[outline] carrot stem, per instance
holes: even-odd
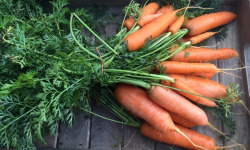
[[[109,121],[111,121],[117,123],[124,124],[124,122],[119,121],[105,117],[101,115],[100,115],[88,110],[81,107],[80,109],[84,111],[94,115],[103,119],[105,119]]]
[[[190,42],[192,41],[189,41],[183,44],[179,47],[178,48],[177,50],[176,50],[168,56],[164,58],[161,59],[160,62],[163,61],[164,61],[170,58],[178,53],[182,50],[188,47],[189,45],[190,47],[192,43]]]
[[[136,80],[131,78],[126,78],[128,79],[125,78],[123,78],[118,80],[122,83],[132,84],[133,85],[142,87],[148,90],[152,87],[151,86],[150,84],[140,80]]]
[[[157,49],[163,49],[164,48],[171,43],[177,39],[181,37],[182,37],[188,33],[188,30],[186,29],[181,29],[183,30],[179,30],[176,34],[172,35],[170,40],[166,41],[165,42],[165,39],[163,43],[162,41],[163,45]]]
[[[78,17],[79,16],[74,13],[72,13],[71,16],[70,23],[70,27],[73,34],[72,23],[73,19],[73,15],[74,16],[89,30],[97,39],[103,43],[106,47],[112,51],[117,55],[119,54],[112,48],[103,40],[101,39],[103,38],[101,38],[91,29],[86,25],[88,24],[86,24]]]
[[[156,41],[151,45],[150,45],[149,49],[153,48],[155,46],[161,42],[166,38],[170,36],[171,34],[171,32],[167,32],[169,33],[164,34],[164,36],[158,40],[159,39],[155,39]]]
[[[134,74],[150,77],[152,77],[152,79],[156,79],[167,80],[173,83],[174,81],[174,79],[169,77],[165,75],[151,74],[143,72],[140,72],[127,70],[111,69],[105,69],[105,72],[110,72],[125,73]]]

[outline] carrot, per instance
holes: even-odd
[[[237,15],[231,12],[223,11],[221,12],[219,12],[207,14],[194,18],[190,20],[186,23],[186,26],[189,30],[188,36],[191,37],[198,35],[204,32],[214,28],[228,23],[235,19],[237,16]]]
[[[166,5],[162,7],[155,13],[159,14],[157,13],[167,13],[165,12],[169,13],[175,11],[172,5]],[[174,21],[170,23],[170,26],[176,21],[177,17],[178,16],[175,16]],[[162,32],[165,33],[168,31],[168,28],[167,28]]]
[[[209,79],[205,79],[198,77],[186,75],[170,74],[169,76],[175,79],[182,80],[186,84],[193,88],[193,90],[200,94],[201,95],[207,97],[216,99],[221,98],[223,98],[227,96],[227,90],[226,92],[227,87],[215,81]]]
[[[197,125],[202,126],[208,125],[208,119],[206,113],[201,109],[189,101],[185,98],[174,91],[168,88],[160,86],[152,86],[150,90],[148,92],[149,97],[156,103],[167,110],[172,112],[192,122]]]
[[[166,5],[162,7],[156,12],[156,14],[169,12],[173,12],[174,10],[173,6],[171,5]]]
[[[165,143],[173,145],[182,147],[187,149],[200,150],[200,148],[194,147],[191,143],[178,133],[176,132],[171,132],[167,134],[165,134],[156,130],[156,129],[146,122],[143,122],[140,128],[140,132],[145,136],[151,139],[156,141]],[[212,150],[219,149],[219,147],[217,147],[216,148],[214,139],[210,137],[197,132],[183,127],[179,125],[176,125],[179,129],[189,137],[195,143],[200,146],[203,147],[208,150]]]
[[[192,37],[189,39],[191,41],[192,45],[195,45],[201,42],[202,41],[203,41],[209,38],[218,32],[206,32]]]
[[[176,78],[174,83],[170,83],[170,87],[171,86],[178,89],[185,91],[187,92],[181,92],[183,91],[174,90],[183,96],[195,102],[196,103],[206,106],[211,107],[215,107],[216,105],[217,104],[213,101],[206,98],[204,98],[196,95],[200,95],[198,93],[194,91],[192,87],[186,84],[181,80],[177,79]],[[164,81],[160,82],[163,84],[168,84]],[[190,93],[185,93],[188,92]],[[190,94],[191,93],[193,94]]]
[[[150,23],[146,25],[142,28],[133,33],[128,35],[124,40],[124,42],[127,42],[127,47],[129,51],[135,51],[142,47],[146,44],[146,40],[151,38],[153,39],[162,34],[165,29],[173,22],[175,18],[177,13],[183,9],[179,9],[173,12],[167,13],[162,14],[161,16]]]
[[[162,66],[166,68],[164,71],[165,71],[165,73],[185,74],[198,73],[217,73],[221,72],[221,70],[217,68],[214,64],[208,63],[190,63],[186,62],[168,61],[164,61],[160,63],[154,68],[158,71],[159,71],[159,66]]]
[[[216,60],[227,59],[239,56],[238,52],[236,50],[229,48],[213,49],[197,47],[189,47],[170,58],[169,60],[173,61],[184,62],[193,62],[197,63],[211,61]]]
[[[170,31],[173,35],[174,34],[183,26],[185,19],[185,17],[184,17],[188,7],[187,8],[185,10],[184,14],[177,19],[174,23],[170,25],[169,29],[169,33]],[[189,7],[190,1],[190,0],[189,1],[188,5]]]
[[[214,77],[215,73],[209,73],[197,72],[199,73],[194,73],[188,74],[188,75],[200,77],[207,79],[212,79]]]
[[[141,17],[146,16],[151,14],[155,14],[160,7],[158,3],[154,2],[152,2],[150,3],[145,6],[141,15]]]
[[[132,112],[132,113],[148,122],[156,129],[162,132],[167,134],[174,131],[179,133],[183,136],[187,138],[191,143],[198,147],[201,147],[199,146],[198,146],[188,139],[188,137],[179,130],[175,125],[172,120],[170,116],[163,108],[156,104],[151,100],[150,99],[145,91],[132,85],[124,84],[120,84],[116,87],[115,91],[115,95],[119,102],[126,108]]]
[[[140,20],[138,22],[144,17],[152,14],[155,14],[157,10],[158,10],[160,6],[155,2],[153,2],[148,4],[144,7],[144,8],[141,15]],[[124,26],[127,27],[128,30],[130,30],[133,26],[135,23],[136,22],[132,16],[131,16],[124,21]]]
[[[195,124],[189,121],[182,117],[181,117],[174,113],[169,111],[167,111],[172,119],[174,123],[176,123],[184,127],[189,128],[196,126],[195,125]]]
[[[142,27],[156,19],[162,15],[162,13],[157,13],[159,14],[152,14],[144,16],[141,17],[137,24],[141,27]]]
[[[151,100],[150,99],[145,91],[132,85],[124,84],[120,84],[116,87],[115,91],[115,95],[119,102],[126,108],[136,115],[150,123],[153,127],[165,133],[167,133],[171,131],[176,131],[177,129],[174,124],[169,114],[162,108]]]
[[[128,30],[132,30],[131,29],[135,23],[136,22],[133,17],[130,16],[130,17],[125,20],[123,26],[127,28]]]
[[[168,31],[172,33],[173,34],[174,34],[181,28],[183,24],[185,19],[183,14],[182,16],[181,16],[170,26]]]

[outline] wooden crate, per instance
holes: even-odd
[[[37,143],[37,147],[40,149],[82,149],[87,150],[91,149],[110,150],[118,150],[122,149],[129,150],[168,150],[172,149],[177,150],[182,150],[182,148],[177,147],[153,141],[145,137],[140,134],[138,128],[131,127],[107,121],[92,115],[91,118],[86,118],[84,114],[80,112],[76,112],[76,122],[72,128],[68,127],[64,124],[60,124],[59,132],[58,136],[52,136],[47,138],[47,145]],[[229,29],[227,38],[216,47],[218,48],[227,47],[237,49],[241,57],[228,60],[216,61],[212,61],[220,68],[235,68],[243,66],[250,66],[250,8],[250,0],[225,0],[225,4],[221,8],[221,10],[228,10],[234,12],[238,15],[237,19],[227,25],[228,29]],[[242,105],[238,104],[233,108],[233,114],[237,123],[237,127],[236,133],[233,139],[238,142],[246,146],[247,149],[250,149],[250,119]],[[213,79],[227,86],[229,82],[240,84],[240,90],[244,91],[242,98],[244,102],[250,110],[250,98],[249,94],[250,84],[250,68],[248,69],[234,71],[230,73],[243,77],[242,79],[236,78],[232,76],[221,74],[216,75]],[[71,0],[71,7],[79,7],[96,4],[103,5],[107,4],[110,8],[108,12],[113,12],[119,14],[122,19],[122,8],[129,3],[130,0],[119,1],[113,0],[106,1],[98,0],[93,1],[81,0]],[[225,146],[232,145],[232,142],[222,139],[218,133],[209,127],[194,127],[193,129],[201,133],[203,133],[214,138],[218,146]],[[221,121],[209,114],[209,122],[224,132],[227,129],[222,125]],[[94,105],[92,109],[94,112],[115,119],[117,119],[106,110],[98,106]],[[215,38],[211,38],[208,43],[208,45],[216,45],[217,41]],[[115,34],[111,26],[106,33],[111,34]],[[231,149],[239,149],[237,146]]]

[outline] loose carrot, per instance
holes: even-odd
[[[162,13],[157,13],[159,14],[152,14],[144,16],[141,17],[137,24],[141,27],[142,27],[156,19],[162,15]]]
[[[206,62],[216,60],[227,59],[239,56],[238,52],[236,50],[229,48],[213,49],[197,47],[189,47],[170,58],[169,60],[173,61],[184,62],[191,62],[195,63]]]
[[[127,28],[128,30],[132,30],[131,29],[135,23],[136,22],[133,18],[133,17],[130,16],[130,17],[125,20],[123,26]]]
[[[227,96],[227,90],[226,92],[227,87],[215,81],[208,79],[206,79],[198,77],[186,75],[170,74],[169,76],[175,79],[182,80],[186,84],[193,88],[193,90],[200,94],[201,95],[207,97],[216,99],[219,98],[223,98]]]
[[[201,109],[195,105],[185,98],[174,91],[168,88],[160,86],[152,86],[150,90],[148,92],[149,97],[156,103],[167,110],[172,112],[192,122],[197,125],[202,126],[208,125],[208,119],[206,113]]]
[[[151,38],[153,39],[162,34],[165,29],[173,22],[175,18],[177,13],[183,9],[179,9],[173,12],[167,13],[162,14],[161,16],[150,23],[146,25],[142,28],[133,33],[128,35],[124,40],[124,42],[127,42],[127,47],[129,51],[135,51],[142,47],[146,44],[146,40]]]
[[[166,68],[164,71],[165,71],[165,73],[185,74],[189,74],[198,72],[201,73],[217,73],[221,72],[221,70],[217,68],[214,64],[208,63],[190,63],[186,62],[168,61],[164,61],[160,63],[154,68],[158,71],[159,71],[159,66],[162,66]]]
[[[170,84],[170,86],[174,87],[175,88],[176,88],[180,90],[174,90],[183,96],[195,102],[196,103],[206,106],[211,107],[215,107],[216,105],[217,104],[213,101],[206,98],[205,98],[198,96],[200,94],[198,93],[194,90],[193,89],[193,88],[185,83],[181,80],[177,79],[175,79],[175,82]],[[162,84],[165,84],[165,81],[162,81]],[[183,91],[178,91],[181,90]],[[184,91],[186,92],[181,92]],[[187,93],[188,92],[190,93]]]
[[[203,41],[209,38],[218,32],[206,32],[192,37],[189,39],[191,41],[192,45],[195,45],[201,42],[202,41]]]
[[[195,126],[195,124],[185,119],[186,118],[181,117],[178,115],[172,112],[168,111],[167,111],[172,119],[174,123],[175,123],[187,128],[190,128]]]
[[[115,91],[115,95],[118,100],[123,106],[129,110],[134,114],[140,117],[148,122],[156,129],[162,132],[167,134],[174,131],[179,133],[186,138],[193,144],[197,147],[199,147],[203,149],[205,149],[200,146],[198,146],[188,139],[188,137],[179,130],[174,124],[170,116],[163,108],[156,104],[151,100],[150,99],[145,91],[132,85],[124,84],[120,84],[116,87]]]
[[[173,145],[182,147],[187,149],[200,150],[200,148],[194,147],[191,143],[178,133],[173,131],[167,134],[165,134],[156,130],[156,129],[146,122],[143,122],[140,128],[140,132],[145,136],[151,139],[156,141],[165,143]],[[208,150],[212,150],[219,149],[219,147],[216,147],[214,139],[210,137],[197,132],[183,127],[179,125],[176,125],[179,129],[189,137],[195,143],[200,146],[203,147]]]
[[[174,10],[173,6],[171,5],[166,5],[162,7],[155,13],[159,14],[160,13],[173,12]]]
[[[221,12],[219,12],[207,14],[194,18],[190,20],[186,23],[186,26],[189,30],[188,36],[191,37],[198,35],[204,32],[214,28],[228,23],[235,19],[237,16],[237,15],[231,12],[223,11]]]

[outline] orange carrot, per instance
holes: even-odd
[[[200,148],[194,147],[191,143],[178,133],[173,131],[167,134],[165,134],[156,130],[156,129],[146,122],[143,122],[140,128],[140,132],[145,136],[151,139],[156,141],[165,143],[173,145],[182,147],[187,149],[200,150]],[[179,125],[176,125],[179,129],[191,139],[196,144],[208,150],[212,150],[219,149],[219,147],[217,147],[216,148],[214,139],[210,137],[197,132],[183,127]]]
[[[206,32],[192,37],[188,40],[190,40],[192,44],[193,45],[200,43],[200,42],[205,40],[209,38],[218,32]]]
[[[237,16],[237,15],[231,12],[223,11],[221,12],[219,12],[207,14],[194,18],[187,22],[186,26],[189,30],[188,36],[191,37],[198,35],[204,32],[214,28],[228,23],[235,19]]]
[[[197,125],[202,126],[208,125],[208,119],[206,113],[201,109],[195,105],[185,98],[174,91],[168,88],[160,86],[152,86],[150,90],[148,92],[149,97],[156,103],[167,110],[172,112],[192,122]]]
[[[159,14],[157,13],[167,13],[165,12],[169,13],[174,11],[174,9],[172,5],[166,5],[162,7],[155,13]],[[176,21],[177,17],[178,16],[175,16],[174,20],[171,24],[170,22],[170,26]],[[165,33],[168,31],[168,28],[167,28],[162,32]]]
[[[206,106],[211,107],[215,107],[216,105],[217,104],[213,101],[206,98],[204,98],[196,95],[200,95],[195,91],[194,91],[192,87],[188,85],[181,80],[177,79],[175,79],[175,82],[170,84],[170,86],[171,86],[178,89],[185,91],[187,92],[181,92],[183,91],[174,90],[183,96],[195,102],[196,103]],[[168,84],[164,81],[160,82],[163,84]],[[188,92],[190,93],[185,93]],[[193,94],[190,94],[191,93]]]
[[[189,47],[170,58],[169,60],[173,61],[186,62],[195,62],[195,63],[211,61],[221,59],[226,59],[235,57],[239,56],[238,52],[236,50],[229,48],[213,49],[197,47]]]
[[[198,146],[192,142],[189,138],[178,129],[173,122],[170,116],[163,108],[156,104],[151,100],[150,99],[145,91],[132,85],[124,84],[120,84],[116,87],[115,91],[115,95],[118,100],[123,106],[129,110],[134,114],[140,117],[146,121],[148,122],[157,130],[167,134],[174,131],[179,133],[184,137],[196,147],[199,147],[203,149],[205,149],[200,146]]]
[[[158,71],[159,71],[159,66],[162,66],[166,68],[164,71],[165,71],[165,73],[185,74],[198,73],[216,73],[221,72],[214,64],[208,63],[190,63],[186,62],[168,61],[164,61],[160,63],[154,68]]]
[[[182,81],[186,84],[193,88],[193,90],[200,94],[201,95],[207,97],[216,99],[219,98],[223,98],[227,96],[227,90],[226,92],[227,87],[215,81],[209,79],[205,79],[198,77],[186,75],[170,74],[169,76],[175,79],[183,80]]]
[[[153,39],[162,34],[165,29],[173,22],[175,18],[177,13],[183,9],[179,9],[175,11],[170,13],[165,13],[161,15],[161,16],[150,23],[146,25],[142,28],[133,33],[128,35],[124,40],[124,42],[127,42],[127,47],[129,51],[135,51],[142,47],[146,44],[146,40],[151,38]]]
[[[162,108],[151,100],[150,99],[145,91],[132,85],[124,84],[120,84],[116,87],[115,91],[115,95],[119,102],[126,108],[136,115],[150,123],[153,127],[165,133],[178,130],[175,126],[169,114]]]
[[[170,25],[169,29],[169,33],[170,31],[173,35],[174,34],[183,26],[185,19],[185,14],[187,10],[188,6],[183,15],[178,18],[174,23]],[[190,0],[189,1],[188,5],[189,7],[190,2]]]
[[[141,16],[140,20],[138,22],[144,17],[152,14],[155,14],[157,10],[158,10],[160,6],[155,2],[154,2],[147,4],[144,8],[142,13]],[[135,21],[133,17],[130,16],[130,17],[125,20],[124,22],[124,26],[128,28],[128,30],[130,30],[136,21]]]
[[[162,7],[156,12],[157,14],[160,13],[173,12],[174,10],[173,6],[171,5],[166,5]]]
[[[196,73],[186,74],[188,75],[200,77],[207,79],[212,79],[214,77],[215,73],[207,73],[200,72]]]
[[[174,34],[181,28],[183,24],[185,19],[183,14],[182,16],[181,16],[170,26],[168,31],[172,33],[173,34]]]
[[[162,13],[157,13],[159,14],[152,14],[144,16],[141,17],[137,24],[141,27],[142,27],[151,22],[162,15]]]
[[[141,15],[141,17],[146,16],[151,14],[155,14],[160,7],[158,4],[159,3],[153,2],[150,3],[145,6]]]
[[[174,113],[169,111],[167,111],[172,119],[174,123],[175,123],[187,128],[190,128],[195,126],[195,124],[189,121],[182,117],[181,117]]]
[[[127,28],[128,30],[132,30],[131,29],[135,23],[136,22],[133,18],[133,17],[130,16],[130,17],[125,20],[123,26]]]

